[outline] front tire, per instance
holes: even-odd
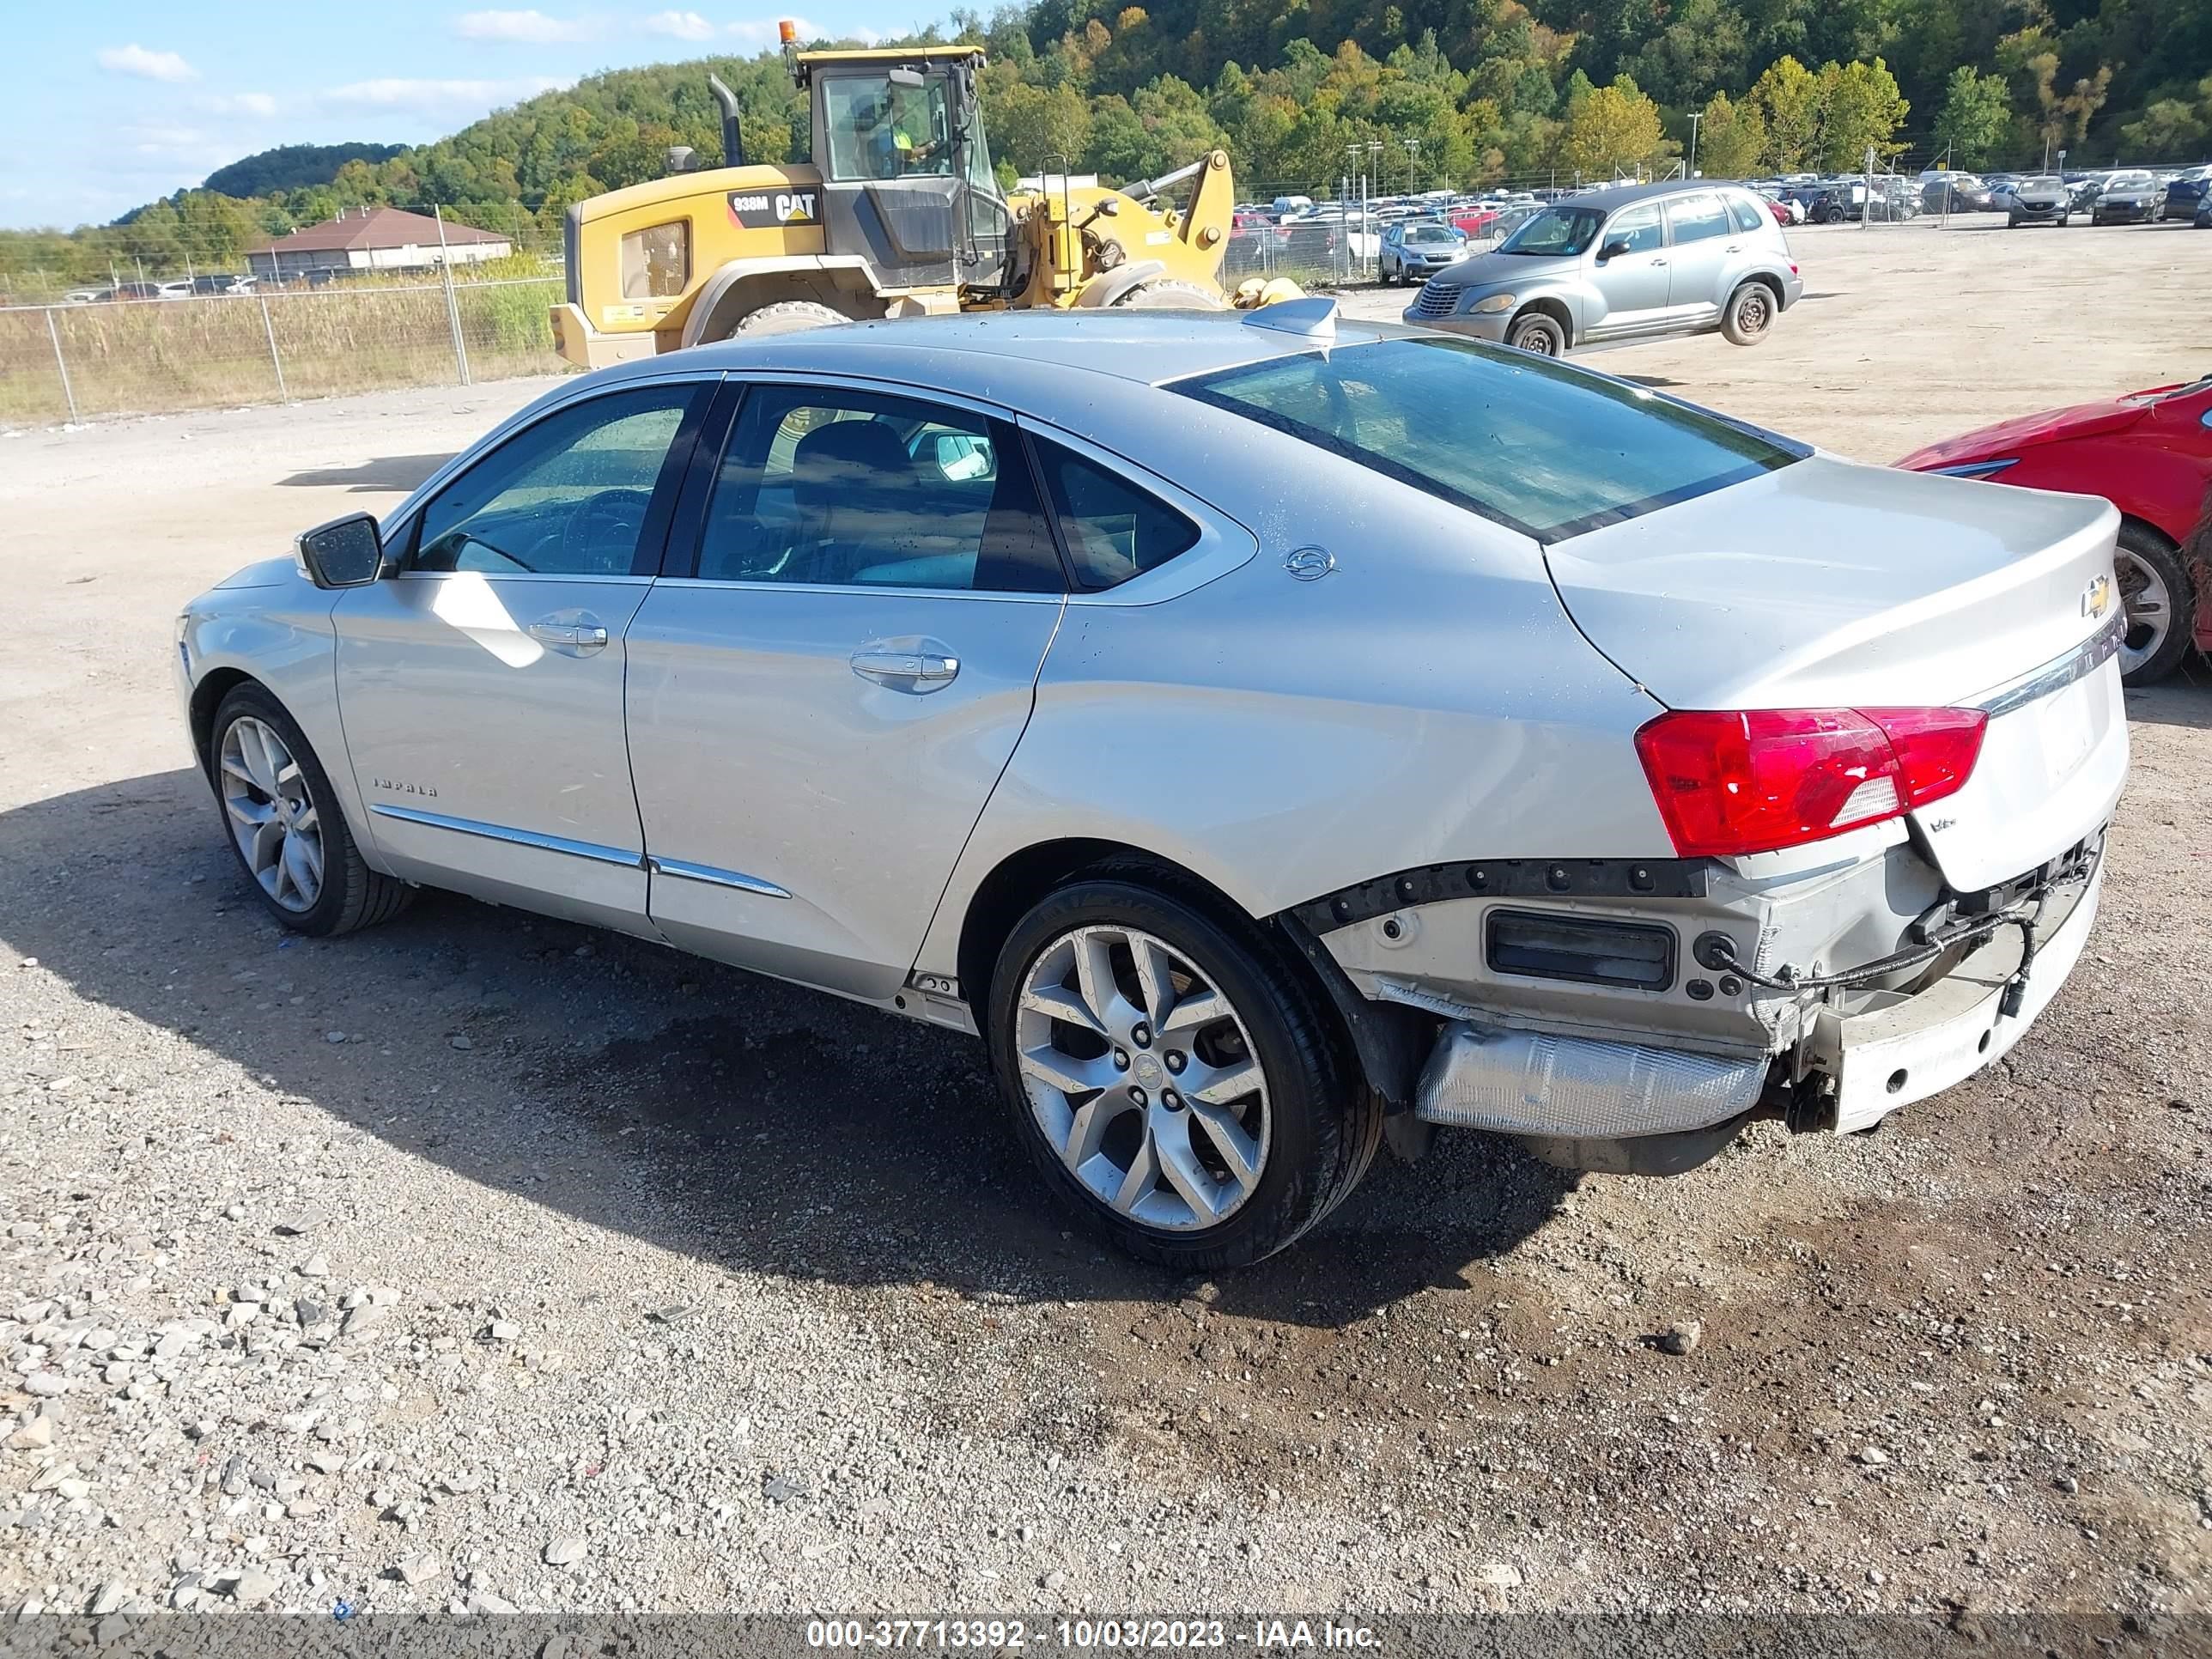
[[[1303,971],[1251,924],[1217,915],[1198,894],[1175,894],[1147,878],[1083,879],[1046,897],[1018,924],[1000,954],[991,988],[988,1042],[1013,1128],[1056,1195],[1121,1250],[1180,1272],[1204,1272],[1251,1264],[1288,1247],[1338,1203],[1363,1176],[1380,1139],[1381,1103],[1346,1056],[1340,1033]]]
[[[1558,319],[1545,313],[1528,313],[1515,319],[1508,332],[1506,343],[1516,349],[1547,356],[1558,357],[1564,356],[1566,347],[1565,331]]]
[[[1778,310],[1774,294],[1762,283],[1754,280],[1743,283],[1733,292],[1723,311],[1722,331],[1726,339],[1739,346],[1751,346],[1760,343],[1771,329]]]
[[[359,852],[326,774],[300,727],[276,698],[257,684],[236,687],[221,702],[213,725],[207,763],[210,779],[233,849],[265,909],[285,928],[312,936],[331,937],[389,920],[409,906],[414,889],[369,868]]]
[[[2126,628],[2120,654],[2123,684],[2131,687],[2153,684],[2169,677],[2191,650],[2194,595],[2187,571],[2175,550],[2160,533],[2136,522],[2124,522],[2118,534],[2115,562],[2121,598],[2126,611]]]

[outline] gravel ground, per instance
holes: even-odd
[[[2202,678],[2130,699],[2136,759],[2091,952],[2035,1033],[1996,1069],[1864,1138],[1797,1139],[1762,1124],[1711,1166],[1667,1182],[1559,1174],[1484,1137],[1448,1136],[1418,1165],[1388,1164],[1297,1252],[1234,1279],[1185,1284],[1103,1255],[1064,1231],[1000,1128],[975,1045],[636,942],[434,896],[395,925],[331,945],[288,938],[249,901],[178,731],[166,662],[175,602],[307,523],[397,493],[537,386],[514,384],[10,436],[0,447],[14,628],[0,656],[0,1608],[594,1609],[1213,1608],[2203,1611],[2212,1532],[2212,1328],[2206,1300],[2212,996],[2212,687]],[[1755,353],[1705,339],[1608,354],[1601,364],[1877,460],[1977,419],[2203,369],[2166,350],[2212,320],[2212,240],[2148,229],[2002,238],[1912,228],[1796,236],[1815,296]]]

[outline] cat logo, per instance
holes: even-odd
[[[810,226],[820,223],[817,191],[807,189],[781,191],[732,191],[726,196],[727,206],[732,223],[741,228],[772,228],[785,226]]]

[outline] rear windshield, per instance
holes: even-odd
[[[1810,451],[1772,434],[1556,361],[1480,342],[1419,337],[1267,361],[1176,382],[1170,388],[1301,439],[1544,542],[1556,541],[1726,487],[1803,458]]]

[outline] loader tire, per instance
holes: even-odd
[[[1194,283],[1170,279],[1142,283],[1111,301],[1115,308],[1169,308],[1217,311],[1224,308],[1220,295]]]
[[[789,301],[768,304],[748,313],[737,323],[729,338],[749,338],[783,334],[846,323],[853,319],[830,307],[813,301]]]

